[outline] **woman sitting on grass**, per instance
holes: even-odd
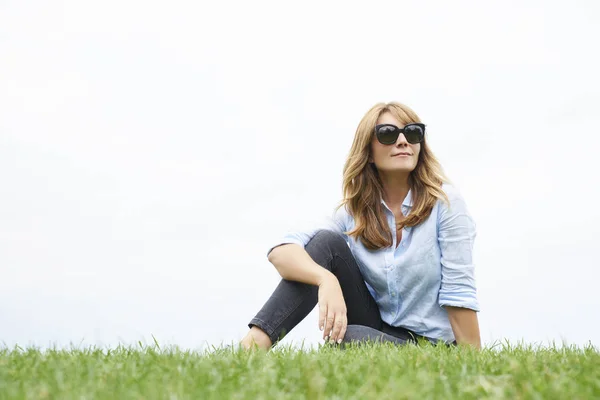
[[[263,307],[248,325],[250,330],[240,343],[246,349],[256,346],[268,350],[305,318],[318,302],[319,308],[319,326],[325,340],[331,343],[346,343],[373,339],[398,343],[417,342],[420,338],[433,342],[442,341],[447,344],[468,344],[481,348],[477,314],[479,307],[476,292],[472,254],[475,235],[475,224],[459,191],[449,183],[440,165],[427,144],[424,125],[412,108],[397,102],[375,104],[359,123],[343,172],[343,200],[328,223],[309,231],[288,233],[266,254],[283,279]]]

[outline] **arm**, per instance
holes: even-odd
[[[452,329],[458,344],[470,344],[477,348],[481,347],[478,321],[476,312],[480,311],[479,304],[477,300],[473,261],[472,256],[474,240],[476,235],[476,226],[466,207],[464,200],[458,191],[452,187],[446,187],[448,196],[450,200],[450,207],[442,202],[438,211],[438,239],[441,251],[441,262],[442,276],[439,294],[439,305],[446,309]]]
[[[276,268],[282,278],[295,281],[317,285],[325,278],[333,275],[333,274],[313,261],[304,248],[308,242],[312,239],[319,230],[325,229],[333,231],[344,235],[348,215],[344,207],[337,210],[333,216],[322,221],[307,229],[299,230],[286,233],[275,245],[271,247],[267,253],[268,259]]]
[[[448,313],[449,318],[456,340],[458,344],[468,344],[473,345],[477,350],[481,348],[480,334],[478,320],[476,312],[470,309],[450,306],[444,306]]]
[[[268,255],[268,259],[275,267],[283,279],[301,282],[314,285],[320,285],[325,278],[333,274],[327,269],[322,267],[314,261],[302,246],[294,243],[290,244],[284,244],[273,249]]]
[[[347,324],[347,311],[342,290],[337,277],[326,268],[316,263],[305,249],[310,240],[321,230],[329,230],[342,235],[348,240],[345,234],[347,222],[345,209],[341,208],[336,211],[334,216],[315,224],[308,229],[287,233],[281,241],[267,252],[269,260],[275,267],[283,279],[311,284],[319,287],[319,327],[323,334],[323,339],[340,342],[345,335]]]

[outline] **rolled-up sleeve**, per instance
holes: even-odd
[[[274,248],[284,244],[294,243],[299,245],[304,248],[308,242],[312,239],[319,230],[330,230],[342,234],[347,240],[347,236],[345,235],[347,224],[348,214],[344,205],[337,210],[334,211],[331,216],[318,219],[314,221],[309,221],[305,223],[303,228],[291,230],[287,232],[268,249],[267,253],[267,257]]]
[[[439,294],[439,305],[459,307],[480,311],[477,295],[474,266],[472,257],[474,241],[476,236],[476,224],[467,209],[464,199],[456,189],[446,190],[450,201],[450,207],[441,201],[438,210],[438,237],[441,253],[441,284]]]

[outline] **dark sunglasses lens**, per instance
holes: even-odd
[[[423,140],[424,134],[422,127],[418,125],[407,125],[404,129],[404,134],[406,138],[406,139],[409,143],[414,144],[421,142]]]
[[[393,126],[381,126],[377,131],[377,136],[379,141],[383,144],[391,144],[395,143],[398,137],[399,133],[397,128]]]

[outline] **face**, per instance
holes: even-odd
[[[374,162],[377,169],[381,172],[388,172],[392,173],[398,171],[410,172],[414,170],[417,164],[419,154],[421,147],[421,143],[413,144],[408,143],[403,133],[398,136],[395,144],[384,145],[380,143],[374,134],[371,143],[371,153],[370,162]],[[393,124],[400,128],[404,128],[404,124],[400,123],[392,114],[385,112],[378,119],[376,124]],[[397,155],[400,153],[406,153],[406,155]]]

